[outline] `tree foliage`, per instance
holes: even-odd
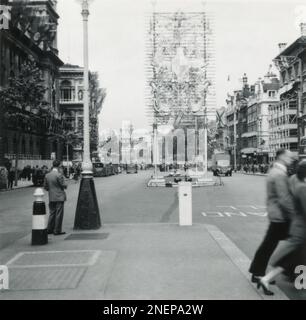
[[[101,110],[106,97],[106,89],[100,87],[99,78],[99,76],[97,72],[90,72],[89,75],[89,87],[90,97],[90,101],[95,103],[95,107],[97,111],[98,114]]]
[[[12,107],[16,107],[23,110],[27,108],[37,108],[43,105],[44,96],[46,89],[39,69],[34,61],[29,60],[29,61],[22,63],[20,69],[19,73],[9,78],[9,85],[0,90],[0,100],[1,112],[4,113],[8,111]]]

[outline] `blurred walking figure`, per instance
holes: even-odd
[[[15,177],[15,169],[13,168],[11,168],[8,175],[8,189],[10,190],[14,189],[13,188]]]
[[[297,173],[290,178],[289,183],[289,187],[294,199],[294,203],[296,212],[292,219],[289,232],[289,237],[281,251],[280,257],[274,264],[274,268],[265,276],[260,279],[258,283],[258,288],[262,287],[264,291],[271,295],[274,293],[269,290],[269,282],[273,281],[274,278],[280,274],[286,272],[287,275],[294,275],[294,270],[296,266],[306,264],[306,251],[306,160],[300,162],[297,168]]]
[[[62,232],[62,224],[64,212],[64,203],[66,200],[66,196],[65,189],[68,189],[63,175],[60,171],[60,161],[56,160],[53,163],[53,168],[51,172],[46,175],[44,183],[44,188],[48,191],[49,195],[49,207],[50,213],[48,225],[48,234],[61,235],[65,234],[65,232]]]
[[[292,162],[293,158],[291,152],[285,149],[277,150],[276,156],[276,160],[267,177],[267,208],[269,221],[270,221],[268,229],[263,241],[259,247],[251,264],[249,271],[252,275],[252,282],[258,283],[261,277],[265,275],[269,260],[277,246],[280,240],[285,240],[288,236],[290,220],[295,213],[293,198],[289,190],[289,179],[287,173],[287,168]]]

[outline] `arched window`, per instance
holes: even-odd
[[[61,87],[71,87],[72,85],[71,81],[67,80],[63,80],[61,83]]]
[[[75,100],[75,90],[72,85],[71,81],[67,80],[63,80],[61,83],[61,101],[62,101],[66,102]]]

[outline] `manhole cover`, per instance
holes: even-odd
[[[102,240],[108,238],[109,234],[110,233],[74,233],[76,234],[72,234],[65,238],[65,240]]]
[[[9,289],[14,291],[33,290],[44,290],[67,289],[76,289],[79,283],[86,271],[88,267],[53,267],[49,268],[41,267],[36,267],[34,268],[9,268],[9,273],[10,281],[9,283],[10,287]]]

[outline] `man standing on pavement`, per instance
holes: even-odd
[[[290,220],[294,213],[294,202],[289,190],[287,168],[293,161],[292,152],[282,149],[277,151],[276,156],[276,160],[268,175],[267,182],[267,206],[268,216],[270,223],[264,239],[257,251],[250,267],[249,271],[252,275],[252,282],[257,283],[265,274],[269,260],[280,241],[286,239],[288,235]]]
[[[64,203],[66,200],[66,195],[65,190],[67,187],[64,177],[59,170],[60,165],[60,161],[56,160],[53,163],[53,167],[52,171],[45,176],[44,185],[45,190],[47,190],[49,194],[49,207],[50,213],[48,225],[48,234],[61,235],[65,234],[65,232],[62,232],[62,224],[64,212]]]

